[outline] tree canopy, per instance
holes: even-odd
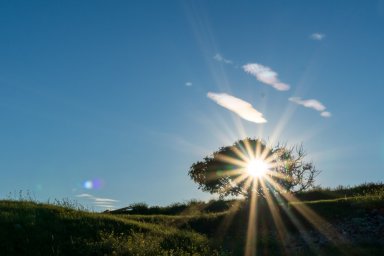
[[[248,197],[252,191],[256,191],[259,195],[264,195],[267,191],[272,191],[280,193],[287,192],[296,192],[306,190],[314,186],[315,177],[320,173],[312,163],[304,161],[305,155],[302,145],[290,147],[280,144],[272,146],[262,140],[246,138],[238,141],[230,146],[222,147],[211,155],[206,157],[201,161],[193,163],[188,173],[192,180],[198,184],[200,189],[207,192],[219,194],[220,197],[242,195]],[[251,165],[255,160],[259,163],[266,167],[265,173],[254,175]]]

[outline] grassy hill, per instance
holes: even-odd
[[[195,232],[181,230],[163,225],[140,222],[136,220],[106,214],[85,212],[52,205],[31,202],[9,201],[0,201],[0,255],[217,255],[216,251],[209,249],[209,242],[207,238]]]
[[[2,200],[0,204],[0,255],[244,255],[252,219],[249,214],[250,206],[248,202],[241,200],[198,202],[179,203],[164,207],[136,204],[108,213],[93,213],[65,207],[26,201]],[[257,251],[257,255],[384,255],[384,184],[363,184],[355,187],[341,187],[334,189],[318,189],[295,195],[296,199],[288,202],[274,199],[272,203],[259,198],[256,210],[257,214],[254,223],[256,238],[252,245]]]

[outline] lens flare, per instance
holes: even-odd
[[[103,187],[103,181],[100,179],[94,179],[90,180],[87,180],[83,182],[83,188],[90,190],[93,189],[99,189]]]
[[[255,178],[260,178],[264,176],[267,172],[269,168],[269,166],[265,161],[258,159],[254,159],[250,161],[249,162],[246,168],[249,175]]]

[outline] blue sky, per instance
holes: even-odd
[[[384,1],[1,1],[0,6],[0,170],[0,198],[19,191],[29,191],[39,200],[70,198],[99,209],[124,206],[136,202],[161,205],[193,199],[207,200],[213,196],[199,191],[187,174],[191,164],[218,149],[246,136],[282,142],[292,145],[302,142],[308,156],[322,172],[316,182],[323,186],[351,185],[367,182],[383,181],[384,153],[384,120],[382,99],[384,95]]]

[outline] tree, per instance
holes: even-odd
[[[253,139],[248,138],[237,141],[233,145],[220,148],[210,156],[205,157],[202,161],[198,161],[191,166],[188,174],[194,182],[198,183],[200,190],[218,194],[222,198],[230,195],[235,196],[242,195],[247,197],[250,196],[252,191],[256,191],[259,195],[264,196],[267,191],[272,191],[280,193],[289,192],[296,192],[306,190],[314,186],[314,179],[320,173],[311,162],[304,162],[305,153],[302,145],[291,147],[279,144],[273,147],[259,139]],[[266,172],[262,175],[260,174],[254,175],[250,167],[254,161],[257,161],[267,168]]]

